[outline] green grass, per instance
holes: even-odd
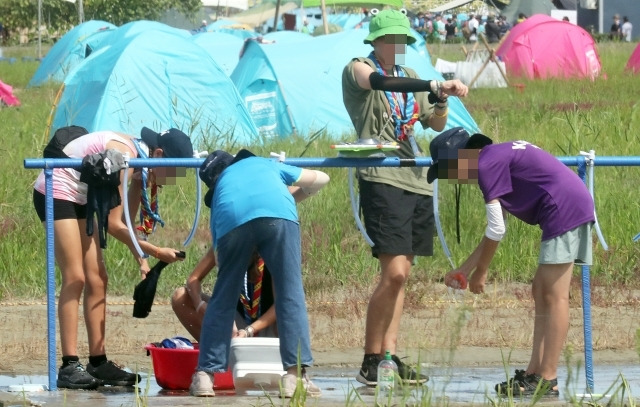
[[[599,51],[607,78],[594,81],[584,80],[511,81],[524,86],[499,89],[473,89],[464,102],[483,132],[498,142],[517,139],[530,141],[558,156],[578,155],[580,151],[593,149],[598,156],[640,155],[640,115],[637,96],[640,92],[639,78],[624,73],[623,68],[635,44],[607,43],[600,45]],[[13,86],[23,106],[0,109],[2,128],[0,148],[0,260],[0,300],[44,297],[46,292],[44,229],[37,218],[31,202],[32,187],[38,171],[23,169],[23,159],[40,157],[45,139],[48,118],[58,87],[25,88],[37,67],[37,62],[20,60],[20,56],[34,56],[34,48],[6,48],[3,55],[18,57],[16,64],[0,63],[0,79]],[[326,169],[333,180],[320,194],[299,206],[302,227],[305,288],[309,299],[332,298],[336,292],[362,292],[362,301],[367,298],[368,288],[378,272],[378,267],[354,223],[350,208],[346,169]],[[639,246],[630,240],[640,229],[640,218],[637,168],[631,167],[596,167],[595,186],[598,217],[610,250],[605,253],[595,237],[593,284],[637,286]],[[456,264],[461,264],[485,232],[484,204],[477,186],[461,186],[461,227],[460,243],[456,242],[453,186],[442,183],[440,191],[442,220],[446,238]],[[507,233],[492,264],[489,279],[500,282],[529,282],[535,269],[540,230],[510,217]],[[156,243],[179,248],[190,230],[194,211],[194,172],[190,170],[187,178],[162,191],[160,198],[162,216],[168,223],[151,238]],[[131,296],[138,277],[137,267],[127,249],[110,236],[105,254],[110,281],[109,294]],[[159,283],[157,299],[168,299],[171,291],[181,284],[209,245],[208,213],[203,211],[195,241],[188,249],[187,261],[168,267]],[[285,151],[288,157],[334,157],[329,136],[321,135],[274,141],[250,148],[260,155],[268,156],[271,151]],[[408,290],[429,290],[431,283],[438,283],[450,266],[436,238],[434,257],[418,259]],[[461,60],[463,56],[460,45],[429,45],[433,59]],[[213,134],[207,145],[195,146],[201,149],[228,148],[223,136]],[[429,140],[420,140],[424,149]],[[232,152],[242,146],[233,145]]]

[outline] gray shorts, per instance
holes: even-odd
[[[592,265],[592,244],[591,231],[592,223],[589,222],[552,239],[541,242],[539,260],[539,264],[562,264],[574,262],[577,265]]]

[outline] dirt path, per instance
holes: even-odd
[[[402,323],[399,353],[427,363],[472,366],[502,364],[503,354],[512,364],[527,364],[532,332],[533,303],[529,300],[528,285],[512,285],[507,289],[496,287],[481,297],[467,296],[457,302],[443,289],[433,293],[431,297],[409,302]],[[314,356],[317,366],[357,366],[361,361],[367,298],[341,297],[351,301],[333,301],[326,299],[309,300],[308,304]],[[47,310],[45,301],[1,302],[0,307],[0,373],[7,374],[43,373],[47,371]],[[108,302],[107,329],[107,349],[109,357],[124,365],[152,368],[144,347],[147,343],[186,333],[167,303],[157,302],[147,319],[136,319],[132,317],[133,302],[128,298],[110,298]],[[595,364],[638,361],[638,354],[635,349],[635,334],[640,325],[640,310],[637,293],[595,289],[592,295],[592,330]],[[571,325],[567,344],[575,360],[583,359],[583,316],[578,291],[572,296],[571,311]],[[87,357],[86,336],[81,320],[79,337],[81,358]]]

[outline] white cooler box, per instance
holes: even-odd
[[[251,338],[235,338],[231,340],[230,355],[230,367],[232,371],[236,392],[244,390],[279,390],[279,382],[281,377],[286,373],[283,369],[279,348],[279,338],[268,338],[255,337]]]

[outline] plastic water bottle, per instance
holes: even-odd
[[[390,351],[387,349],[384,359],[380,361],[377,371],[378,395],[379,399],[383,401],[391,396],[395,387],[396,377],[398,373],[398,368],[396,364],[392,359]]]

